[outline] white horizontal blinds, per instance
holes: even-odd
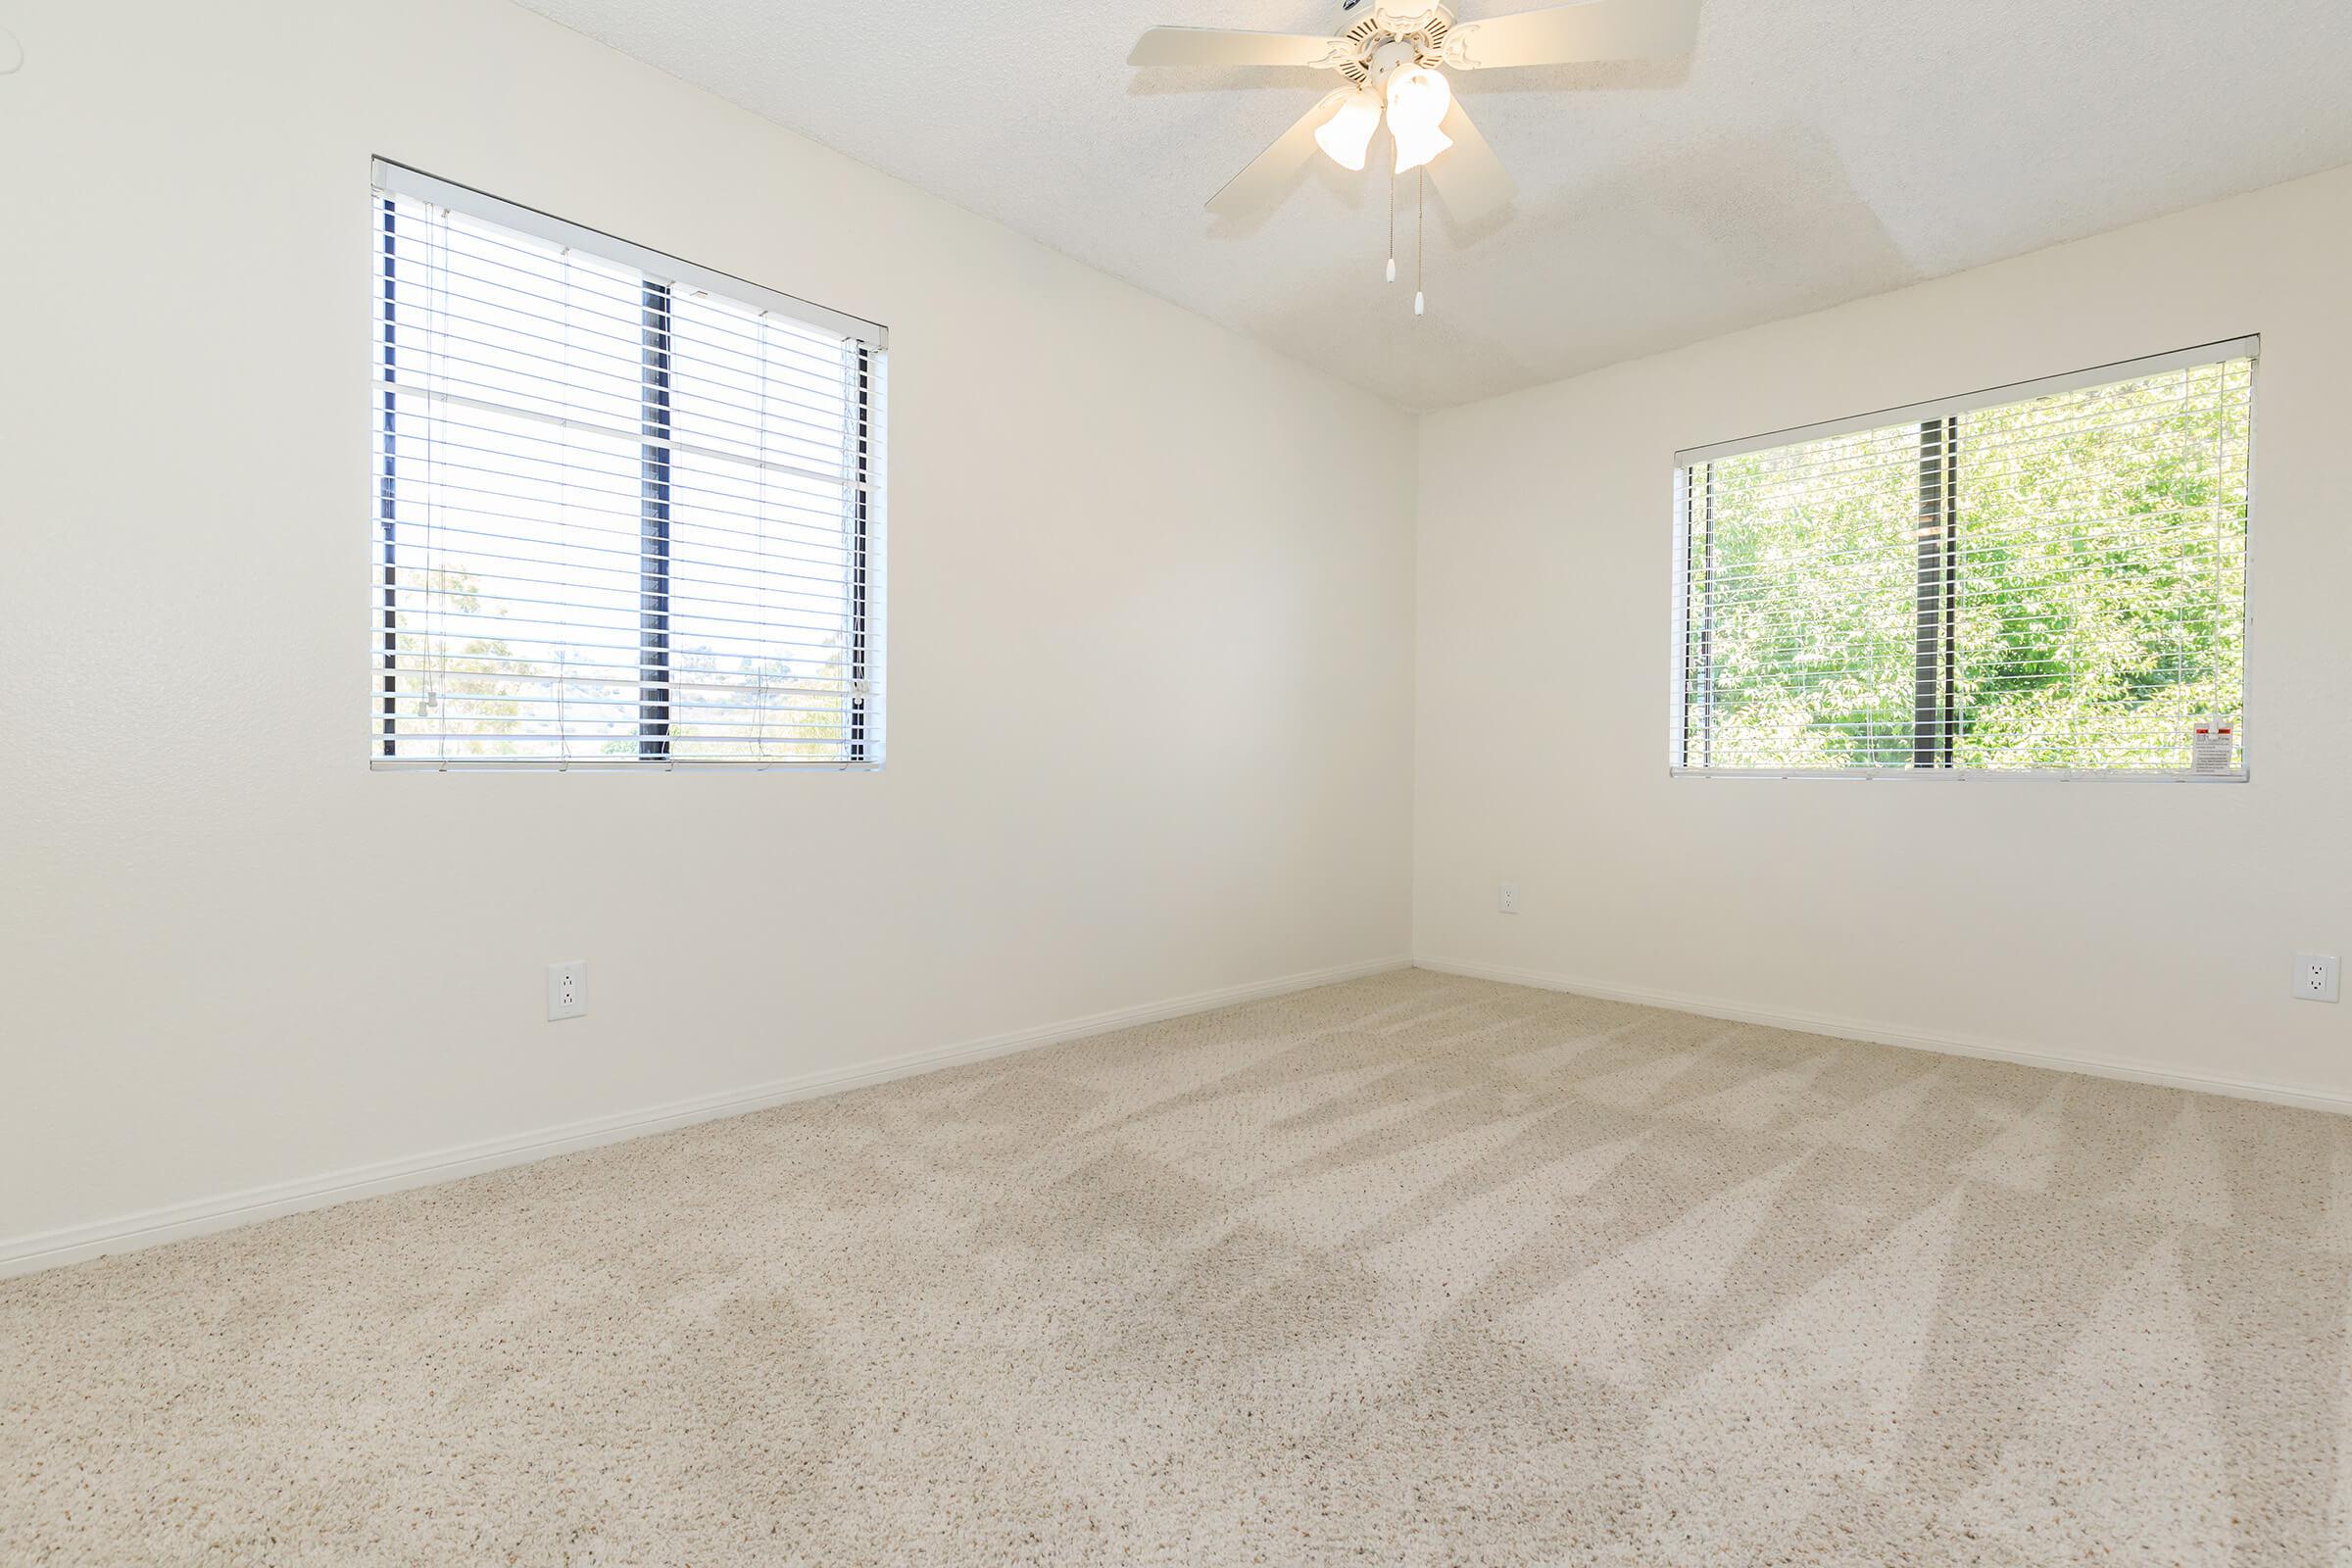
[[[1743,767],[1900,766],[1910,761],[1913,680],[1911,630],[1918,430],[1896,426],[1705,464],[1691,473],[1690,621],[1687,643],[1687,765]]]
[[[378,330],[376,759],[428,765],[852,765],[879,760],[880,692],[870,609],[880,350],[833,325],[680,282],[629,262],[380,185],[376,193]]]
[[[2221,714],[2242,730],[2245,539],[2253,359],[2232,344],[2209,357],[2168,356],[2163,369],[2001,399],[1982,407],[1939,404],[1915,418],[1705,457],[1685,469],[1680,765],[1723,771],[1960,770],[2186,773],[2197,715]]]
[[[1955,766],[2187,769],[2195,715],[2240,716],[2243,685],[2246,525],[2253,363],[2244,357],[1964,416],[1961,422]]]

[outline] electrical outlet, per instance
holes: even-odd
[[[1498,894],[1498,909],[1500,913],[1513,914],[1520,912],[1520,885],[1512,880],[1499,883]]]
[[[2298,954],[2295,960],[2294,995],[2304,1000],[2331,1003],[2339,1001],[2339,963],[2336,955]]]
[[[550,964],[547,970],[547,1016],[552,1021],[584,1016],[588,1010],[588,994],[585,960],[570,960]]]

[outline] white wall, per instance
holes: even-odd
[[[0,1259],[160,1208],[501,1141],[1131,1006],[1402,956],[1409,942],[1412,421],[1367,397],[497,0],[0,1],[29,62],[0,85],[0,719],[10,745],[0,858]],[[890,760],[879,775],[375,775],[367,770],[369,157],[378,153],[891,325]],[[542,1021],[542,965],[589,959],[595,1011],[578,1023]]]
[[[1425,419],[1421,461],[1415,948],[1423,958],[1711,1005],[2260,1086],[2352,1096],[2352,1010],[2289,999],[2293,951],[2351,952],[2352,624],[2341,600],[2352,559],[2344,462],[2352,419],[2352,327],[2344,258],[2352,252],[2352,172],[2339,172],[1985,269]],[[2253,778],[2246,784],[1674,780],[1667,777],[1671,489],[1675,450],[2253,332],[2264,335],[2257,395],[2246,734]],[[1500,877],[1523,882],[1524,913],[1495,911]]]

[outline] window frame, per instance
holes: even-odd
[[[1668,775],[1673,778],[1741,780],[1863,780],[2071,782],[2246,783],[2251,779],[2252,752],[2243,732],[2251,707],[2255,574],[2254,567],[2261,336],[2254,332],[2143,358],[2110,363],[1956,395],[1686,449],[1674,454],[1668,629]],[[1688,616],[1692,546],[1690,472],[1710,461],[1890,426],[1943,421],[1946,431],[1966,413],[2240,359],[2249,360],[2243,566],[2241,682],[2237,711],[2240,766],[2230,770],[2082,768],[1971,768],[1923,764],[1918,760],[1920,697],[1914,695],[1914,764],[1904,767],[1796,768],[1735,768],[1690,763],[1687,673],[1690,628]],[[1914,608],[1915,695],[1942,661],[1939,679],[1951,679],[1954,567],[1950,553],[1922,538],[1914,605],[1924,605],[1933,591],[1940,600],[1936,646],[1928,642],[1925,617]],[[1921,503],[1948,520],[1954,497],[1938,476],[1932,488],[1922,464]],[[1936,744],[1948,759],[1955,716],[1947,710]]]
[[[369,733],[370,771],[841,772],[881,770],[883,714],[874,680],[882,661],[885,432],[884,367],[890,342],[887,327],[379,157],[371,160],[373,235],[378,272],[370,412],[382,448],[371,460],[375,602],[370,634],[378,724]],[[392,197],[426,202],[632,270],[639,275],[643,299],[643,354],[640,381],[639,718],[637,754],[621,758],[403,757],[398,753],[398,463],[394,409],[397,231]],[[848,343],[857,391],[850,530],[859,563],[848,601],[850,696],[844,757],[818,760],[681,758],[670,753],[668,669],[669,380],[670,302],[680,288],[710,292],[838,334]]]

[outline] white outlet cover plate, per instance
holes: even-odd
[[[584,1016],[589,1009],[585,960],[567,960],[550,964],[547,970],[547,1017],[552,1021]]]
[[[2295,963],[2293,994],[2303,1000],[2333,1003],[2339,1001],[2339,960],[2335,955],[2297,954]]]
[[[1499,884],[1498,891],[1498,911],[1505,913],[1519,913],[1520,896],[1520,885],[1513,881],[1506,881]]]

